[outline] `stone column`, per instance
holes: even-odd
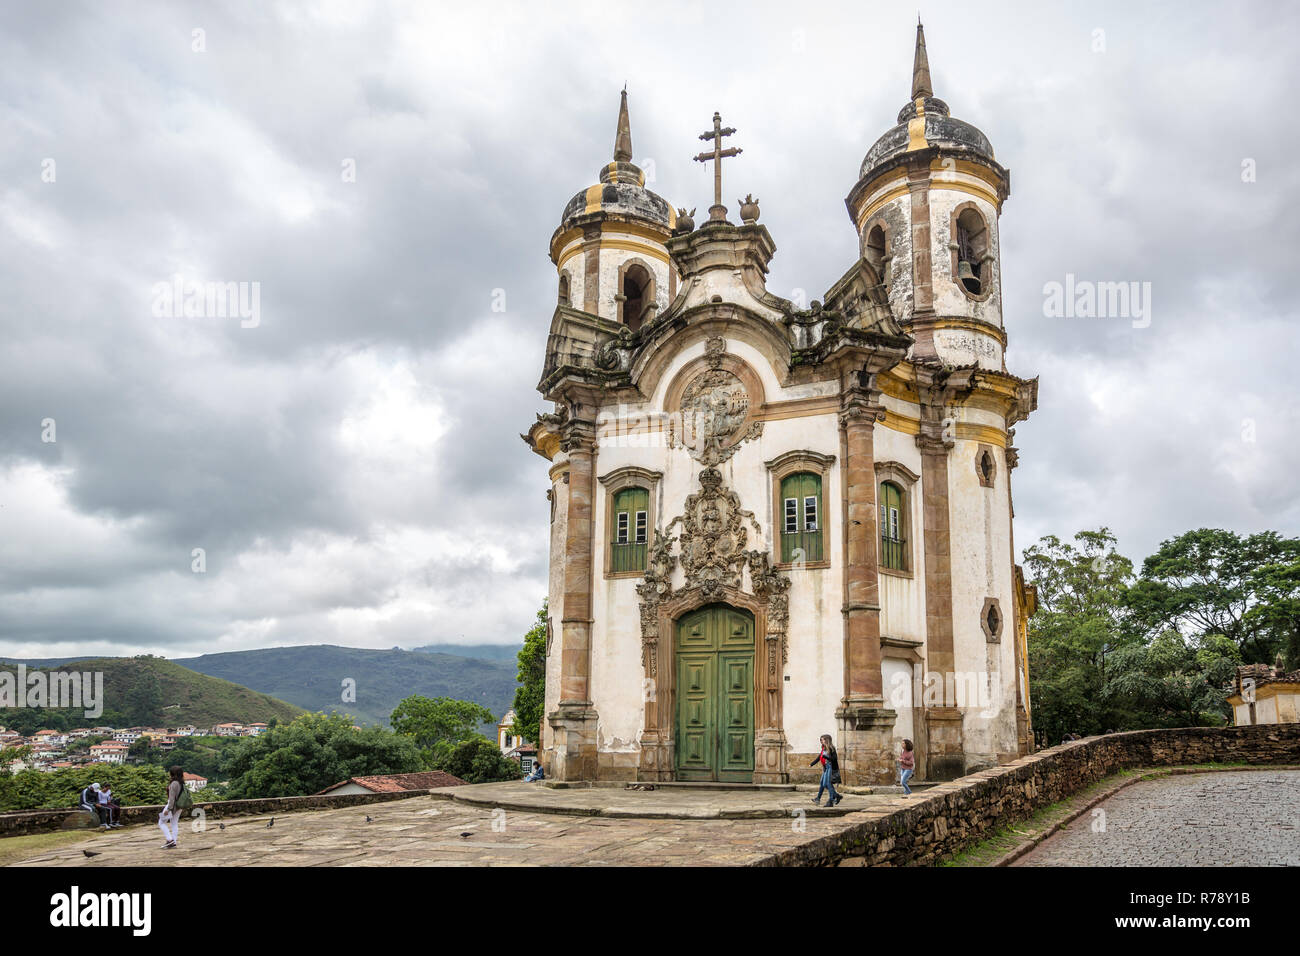
[[[951,571],[948,465],[949,440],[944,435],[942,397],[928,402],[923,388],[921,430],[916,439],[922,458],[922,498],[926,615],[926,700],[925,713],[928,745],[926,780],[949,780],[964,774],[965,766],[961,713],[955,697],[955,666]]]
[[[912,327],[911,331],[914,338],[913,357],[918,360],[937,359],[933,328],[934,310],[931,213],[929,203],[930,173],[928,157],[911,161],[908,170],[908,181],[912,247],[911,253],[913,290]]]
[[[594,470],[595,464],[595,428],[591,422],[570,421],[565,425],[561,445],[569,460],[568,506],[564,558],[560,693],[557,709],[547,717],[554,733],[553,770],[557,780],[595,780],[597,775],[596,714],[590,693],[592,605],[592,569]]]
[[[892,733],[897,714],[884,706],[882,673],[878,566],[876,484],[874,461],[874,422],[883,418],[884,409],[872,402],[869,390],[857,386],[844,395],[840,417],[846,451],[844,463],[845,531],[845,693],[838,711],[840,764],[845,784],[887,783],[893,780]]]

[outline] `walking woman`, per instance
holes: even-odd
[[[829,792],[828,808],[835,806],[843,798],[834,790],[834,784],[840,782],[837,752],[829,735],[822,735],[820,739],[821,745],[820,753],[810,766],[814,766],[820,763],[822,767],[819,790],[817,796],[814,800],[814,805],[819,805],[823,791]]]
[[[910,795],[912,792],[908,784],[909,779],[913,776],[915,765],[914,745],[910,739],[903,739],[902,744],[902,752],[898,761],[899,769],[899,782],[905,795]]]
[[[169,769],[170,778],[167,790],[167,802],[159,817],[159,826],[162,831],[166,841],[162,848],[169,849],[177,848],[180,812],[178,802],[184,789],[183,772],[181,766],[174,766]]]

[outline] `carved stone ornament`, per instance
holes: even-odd
[[[643,664],[651,675],[658,672],[659,604],[678,593],[697,589],[707,598],[722,598],[725,589],[741,590],[745,566],[749,566],[752,594],[768,604],[766,634],[769,674],[776,675],[778,647],[781,665],[787,661],[788,599],[789,578],[772,567],[770,556],[764,551],[746,549],[750,527],[757,535],[762,532],[752,512],[743,508],[737,493],[725,487],[719,470],[709,467],[700,474],[701,490],[687,497],[683,513],[674,519],[662,533],[656,531],[649,551],[645,576],[636,589],[641,599],[640,612],[643,647]],[[685,576],[683,586],[675,593],[670,580],[679,560]],[[680,544],[678,556],[671,554],[674,543]],[[670,533],[680,524],[680,535]]]
[[[750,422],[750,397],[746,386],[735,374],[721,366],[725,350],[725,340],[715,335],[706,341],[706,362],[710,367],[692,380],[683,393],[680,406],[681,434],[670,439],[686,448],[692,457],[708,467],[723,463],[733,455],[738,445],[762,434],[762,422]]]

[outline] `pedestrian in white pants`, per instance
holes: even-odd
[[[183,772],[180,766],[170,768],[170,778],[168,786],[168,798],[165,806],[159,817],[159,827],[162,831],[166,841],[162,849],[170,849],[177,848],[179,825],[180,811],[177,805],[183,786]]]

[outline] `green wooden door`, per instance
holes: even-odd
[[[754,768],[754,707],[753,702],[754,618],[746,611],[719,604],[702,608],[679,619],[676,635],[677,680],[676,758],[677,780],[700,781],[751,782]]]

